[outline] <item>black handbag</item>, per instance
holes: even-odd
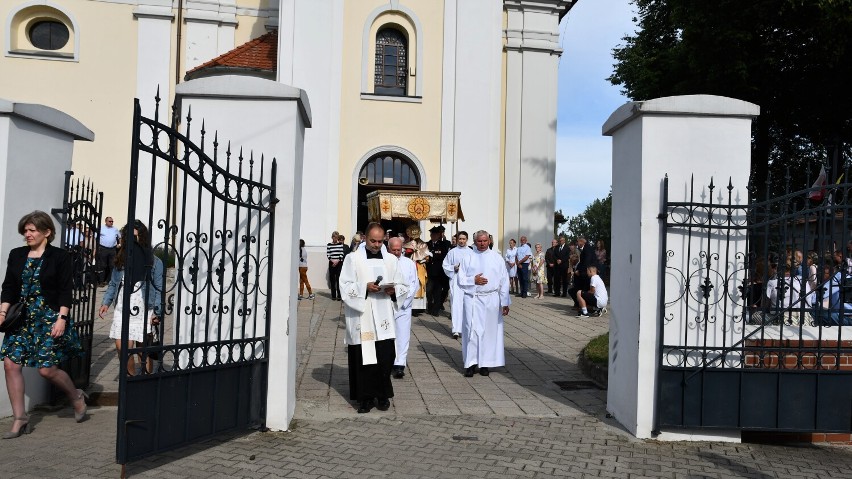
[[[27,315],[27,311],[26,302],[22,301],[11,305],[7,311],[3,321],[0,325],[0,332],[7,333],[16,331],[23,325]]]
[[[23,325],[27,317],[28,311],[28,305],[30,301],[30,297],[28,294],[26,297],[16,303],[12,304],[7,311],[3,321],[0,325],[0,332],[5,333],[15,332]],[[34,272],[29,280],[28,291],[32,285],[32,278],[35,274]],[[40,269],[41,263],[39,260],[36,270]]]

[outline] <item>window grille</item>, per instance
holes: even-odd
[[[407,76],[407,63],[408,41],[402,32],[394,28],[382,28],[376,35],[375,82],[374,94],[406,96]]]
[[[417,171],[406,158],[387,153],[380,153],[366,162],[360,171],[359,178],[366,178],[367,184],[380,185],[414,186],[419,187],[420,183]]]

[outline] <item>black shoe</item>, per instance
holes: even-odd
[[[488,367],[483,367],[479,369],[479,374],[482,376],[489,376],[490,372]]]
[[[561,297],[567,297],[567,294],[562,294]]]
[[[474,365],[467,368],[464,374],[465,377],[473,377],[477,369],[477,365]]]
[[[395,367],[392,372],[392,377],[396,379],[401,379],[405,376],[404,369],[403,367]]]
[[[452,333],[452,338],[457,340],[460,339],[461,336],[460,333],[456,332],[454,333]]]
[[[374,401],[370,400],[359,401],[359,408],[356,412],[360,414],[369,413],[373,406],[373,402]]]
[[[385,398],[379,398],[377,404],[377,409],[381,411],[386,411],[390,408],[390,403],[389,399]]]

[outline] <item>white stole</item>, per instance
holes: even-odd
[[[359,324],[358,329],[364,365],[377,364],[377,358],[375,344],[380,335],[376,329],[373,310],[373,303],[366,292],[367,284],[372,283],[381,275],[382,279],[381,283],[393,284],[397,278],[398,270],[397,258],[390,253],[382,246],[382,259],[366,259],[366,248],[361,248],[357,251],[347,255],[346,260],[352,262],[357,282],[348,288],[340,288],[345,305],[359,314]],[[393,329],[393,307],[389,307],[390,315],[387,327]],[[372,298],[377,301],[390,301],[390,297],[385,298]],[[387,339],[388,334],[381,334],[382,339]],[[401,289],[407,293],[407,288],[397,288],[397,292]],[[390,337],[395,337],[395,332],[391,331]]]

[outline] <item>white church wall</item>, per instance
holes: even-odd
[[[338,186],[341,177],[349,179],[349,171],[340,171],[341,91],[344,7],[343,0],[318,1],[312,0],[280,0],[280,30],[291,34],[279,36],[279,56],[278,81],[304,89],[311,99],[311,105],[315,115],[313,127],[305,133],[305,154],[302,204],[311,213],[303,215],[298,230],[309,250],[309,278],[313,287],[326,288],[325,274],[326,268],[325,247],[331,232],[342,228],[339,222],[338,203],[340,192]],[[349,237],[350,232],[340,231]]]
[[[136,88],[135,97],[139,99],[142,115],[153,119],[155,112],[157,94],[161,100],[159,115],[160,122],[168,124],[172,113],[168,106],[173,82],[171,56],[162,54],[171,50],[174,16],[170,6],[159,6],[141,5],[135,9],[133,13],[138,25],[136,52]],[[127,195],[110,202],[113,210],[105,213],[121,219],[125,217]],[[149,216],[148,203],[142,203],[137,206],[137,218],[145,218]],[[152,176],[148,162],[140,164],[139,176],[145,178]],[[162,208],[152,213],[156,217],[164,217],[165,212]],[[165,171],[159,174],[159,183],[166,183]],[[123,184],[127,182],[125,171]]]
[[[0,256],[5,260],[11,250],[24,244],[17,230],[17,223],[23,215],[36,210],[46,211],[49,215],[52,209],[63,205],[65,171],[70,169],[75,140],[92,141],[95,135],[78,121],[64,113],[41,105],[17,103],[0,98],[0,184]],[[49,401],[51,385],[41,378],[35,368],[24,368],[26,386],[25,403],[28,411],[34,406]],[[0,396],[0,417],[10,416],[12,412],[7,394]],[[5,389],[5,376],[0,376],[0,388]],[[52,244],[58,247],[58,239]],[[55,228],[59,229],[61,225],[57,223]]]
[[[539,4],[532,6],[523,1],[507,4],[506,36],[506,122],[504,163],[505,167],[503,226],[504,241],[526,235],[531,244],[539,242],[546,248],[552,238],[552,215],[555,208],[555,172],[556,114],[559,58],[562,52],[559,42],[559,13],[566,6],[554,4],[548,7]]]
[[[609,387],[607,397],[607,410],[633,434],[640,438],[651,438],[654,423],[656,376],[658,369],[658,329],[662,315],[673,317],[663,329],[665,340],[694,342],[696,333],[685,332],[681,326],[695,312],[677,308],[660,309],[660,290],[665,281],[666,302],[680,294],[696,294],[683,290],[683,280],[675,274],[661,272],[662,253],[660,215],[663,195],[663,176],[669,175],[669,201],[688,201],[691,176],[695,177],[698,195],[711,178],[721,187],[727,186],[729,176],[734,184],[734,194],[745,200],[749,168],[751,121],[759,112],[758,106],[734,99],[704,95],[694,95],[627,103],[614,112],[603,126],[604,135],[613,136],[613,204],[612,265],[620,273],[612,277],[611,290],[620,292],[611,298]],[[714,434],[692,431],[663,431],[656,438],[666,440],[739,440],[739,431],[724,431]],[[698,248],[697,242],[679,241],[675,238],[665,246],[674,253],[666,266],[686,271],[692,258],[684,250],[689,247]],[[719,320],[708,334],[709,347],[731,340],[721,329],[723,322]],[[729,257],[744,252],[745,238],[731,239]],[[705,237],[704,251],[717,252],[724,239],[712,238],[708,248]]]
[[[470,231],[484,229],[493,233],[499,248],[500,203],[502,195],[500,189],[500,124],[502,104],[502,46],[501,31],[503,8],[501,2],[467,2],[455,2],[456,35],[454,48],[455,62],[455,77],[453,145],[442,150],[448,153],[452,151],[452,158],[442,158],[442,166],[452,167],[452,178],[442,175],[445,182],[440,185],[442,190],[460,192],[465,220],[460,226]]]

